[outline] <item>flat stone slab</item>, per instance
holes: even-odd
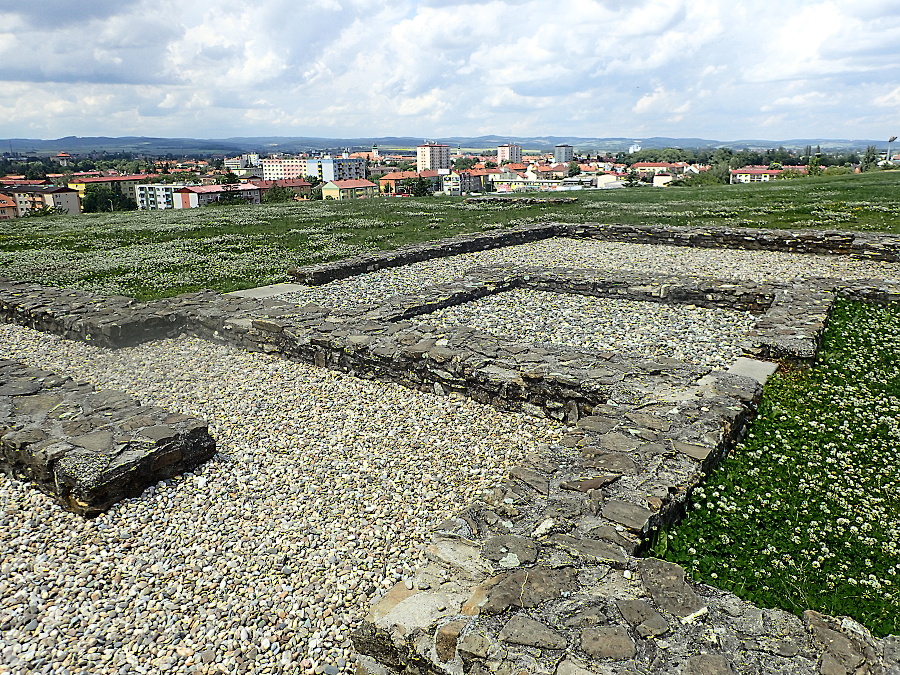
[[[280,283],[270,285],[236,291],[225,294],[236,297],[251,299],[259,299],[275,297],[289,293],[302,291],[308,288],[307,285],[294,283]]]
[[[769,377],[777,371],[779,364],[745,357],[739,357],[732,365],[727,368],[727,372],[752,378],[761,384],[765,384]]]
[[[51,495],[66,509],[85,516],[96,516],[127,496],[135,496],[154,483],[191,469],[214,456],[215,444],[204,421],[155,407],[142,406],[139,401],[121,392],[108,390],[99,392],[89,385],[10,361],[0,359],[0,468],[34,481],[41,490]]]

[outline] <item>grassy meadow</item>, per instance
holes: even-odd
[[[808,608],[831,615],[849,615],[879,635],[900,633],[900,444],[900,308],[841,302],[835,307],[816,364],[812,368],[774,376],[767,384],[759,411],[746,438],[696,492],[687,518],[673,530],[660,535],[654,553],[684,567],[695,579],[732,592],[763,607],[777,607],[798,613]]]
[[[92,214],[0,221],[0,276],[142,299],[165,297],[203,288],[229,291],[287,280],[286,268],[348,257],[371,249],[389,249],[410,243],[505,226],[546,221],[793,228],[821,228],[900,232],[896,214],[900,208],[900,171],[788,180],[768,184],[657,189],[651,187],[565,193],[579,199],[574,205],[512,205],[465,204],[463,197],[379,198],[352,202],[319,201],[270,205],[211,207],[190,210]]]

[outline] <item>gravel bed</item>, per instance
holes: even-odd
[[[481,329],[493,334],[535,344],[553,344],[637,355],[644,358],[672,357],[689,363],[723,369],[743,353],[739,344],[756,319],[752,313],[723,309],[599,298],[522,289],[517,289],[437,311],[419,318],[421,323],[437,327],[440,332],[462,325]]]
[[[0,351],[5,357],[72,376],[102,388],[121,388],[147,403],[208,419],[219,450],[214,459],[193,473],[160,483],[90,522],[65,511],[27,484],[0,475],[0,672],[69,673],[344,673],[353,669],[348,635],[375,597],[409,573],[416,564],[430,527],[470,500],[474,493],[502,477],[507,467],[538,446],[558,439],[564,428],[549,421],[501,412],[468,400],[426,394],[185,337],[114,352],[4,324],[0,328]]]
[[[830,277],[852,279],[871,278],[900,279],[900,267],[895,263],[855,260],[848,257],[730,249],[710,249],[555,238],[527,244],[430,260],[401,267],[382,270],[287,294],[281,297],[303,304],[311,302],[330,307],[346,305],[378,304],[394,294],[409,293],[425,286],[446,282],[461,277],[471,267],[509,264],[554,267],[559,266],[617,271],[630,270],[642,273],[686,275],[757,281],[782,281],[800,277]]]

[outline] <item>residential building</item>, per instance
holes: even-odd
[[[442,175],[442,189],[445,194],[455,196],[459,196],[465,193],[476,192],[484,192],[489,190],[490,182],[490,173],[486,170],[459,171],[451,170],[448,174]]]
[[[418,173],[429,170],[444,171],[449,172],[450,166],[450,146],[431,142],[417,146],[416,163]]]
[[[522,159],[522,150],[521,146],[514,144],[499,145],[497,159],[499,164],[503,164],[503,162],[521,163]]]
[[[46,186],[6,186],[0,187],[0,192],[11,198],[15,204],[17,216],[22,217],[33,211],[39,211],[45,208],[53,208],[58,213],[76,215],[81,213],[81,203],[77,191],[66,187]]]
[[[567,163],[573,160],[574,154],[574,150],[573,146],[565,144],[561,144],[554,147],[554,163]]]
[[[206,185],[181,187],[174,191],[173,208],[178,209],[195,208],[219,201],[226,196],[230,197],[235,196],[242,198],[250,204],[257,204],[261,203],[260,189],[252,184],[239,184],[237,185]]]
[[[280,158],[266,158],[261,160],[262,170],[262,178],[267,181],[272,180],[302,179],[308,176],[306,158],[285,157]]]
[[[419,178],[423,178],[429,181],[432,192],[436,192],[442,190],[442,176],[435,170],[422,171],[424,172],[406,171],[397,171],[386,174],[379,178],[379,184],[381,191],[386,194],[409,194],[409,191],[404,184],[405,181]]]
[[[15,218],[18,216],[16,202],[11,196],[0,194],[0,220],[7,220]]]
[[[684,168],[687,164],[681,163],[657,162],[634,162],[630,168],[641,175],[656,175],[662,173],[683,172]]]
[[[357,157],[332,157],[327,155],[320,158],[292,158],[262,159],[262,178],[267,181],[279,180],[303,179],[309,176],[317,177],[323,182],[339,180],[365,179],[365,159]]]
[[[317,177],[324,183],[329,181],[365,180],[365,158],[353,158],[347,154],[339,158],[329,156],[307,159],[307,176]]]
[[[745,167],[738,169],[730,170],[730,183],[737,183],[766,182],[779,178],[784,171],[780,169],[772,169],[757,167]]]
[[[85,190],[87,186],[92,185],[107,187],[116,193],[128,197],[137,201],[136,185],[146,183],[147,179],[155,176],[147,174],[139,174],[137,175],[109,176],[91,177],[80,177],[68,183],[68,187],[77,191],[80,199],[84,198]]]
[[[330,181],[322,186],[322,193],[323,199],[347,200],[351,199],[372,198],[377,196],[378,186],[368,180],[360,179],[344,180]]]
[[[135,186],[136,200],[139,210],[163,210],[175,208],[175,203],[178,199],[175,193],[186,185],[184,183],[178,184],[139,184]]]

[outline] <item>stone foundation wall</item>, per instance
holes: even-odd
[[[87,516],[97,515],[125,497],[139,495],[148,485],[192,469],[213,456],[216,447],[203,421],[154,407],[144,406],[128,395],[114,390],[97,392],[90,385],[77,383],[68,378],[6,360],[0,360],[0,469],[24,476],[53,497],[66,509]]]
[[[381,305],[336,310],[203,292],[148,304],[14,282],[0,282],[0,318],[111,348],[188,332],[248,349],[274,353],[367,378],[378,378],[444,394],[459,394],[504,408],[549,416],[576,425],[562,443],[543,450],[438,528],[428,552],[431,562],[389,591],[353,636],[363,664],[370,672],[583,675],[611,673],[900,673],[900,643],[896,636],[877,641],[853,620],[759,609],[717,589],[688,582],[679,566],[638,557],[659,528],[680,518],[692,490],[735,443],[754,412],[761,388],[752,378],[663,359],[654,362],[565,348],[541,349],[463,327],[441,335],[420,318],[430,311],[516,287],[610,297],[740,308],[760,313],[746,344],[747,355],[804,362],[813,358],[833,300],[837,295],[878,303],[898,302],[900,288],[889,283],[816,279],[800,284],[747,284],[721,280],[605,275],[589,269],[481,268],[456,281],[388,299]],[[524,242],[561,234],[693,245],[728,245],[857,255],[896,261],[897,237],[838,233],[546,225],[471,236],[299,271],[297,277],[315,283],[431,257]],[[6,462],[23,467],[29,463],[16,456]]]
[[[748,228],[645,226],[605,224],[589,224],[541,223],[453,237],[436,242],[429,242],[402,247],[392,251],[378,251],[338,261],[289,269],[288,273],[299,283],[318,285],[364,273],[442,257],[532,242],[559,236],[645,244],[711,248],[731,248],[849,256],[858,258],[897,262],[900,258],[900,235],[826,230],[783,230]]]
[[[706,380],[690,399],[642,407],[606,406],[580,423],[561,444],[531,457],[527,464],[512,468],[506,481],[483,492],[478,500],[438,527],[427,553],[430,561],[387,592],[352,636],[364,667],[371,673],[502,674],[534,673],[566,675],[645,673],[724,674],[739,673],[893,673],[900,667],[900,638],[875,639],[857,622],[806,612],[802,619],[783,611],[760,609],[718,589],[689,582],[680,566],[637,556],[660,526],[680,517],[690,492],[737,438],[751,414],[761,388],[747,379],[716,374]]]

